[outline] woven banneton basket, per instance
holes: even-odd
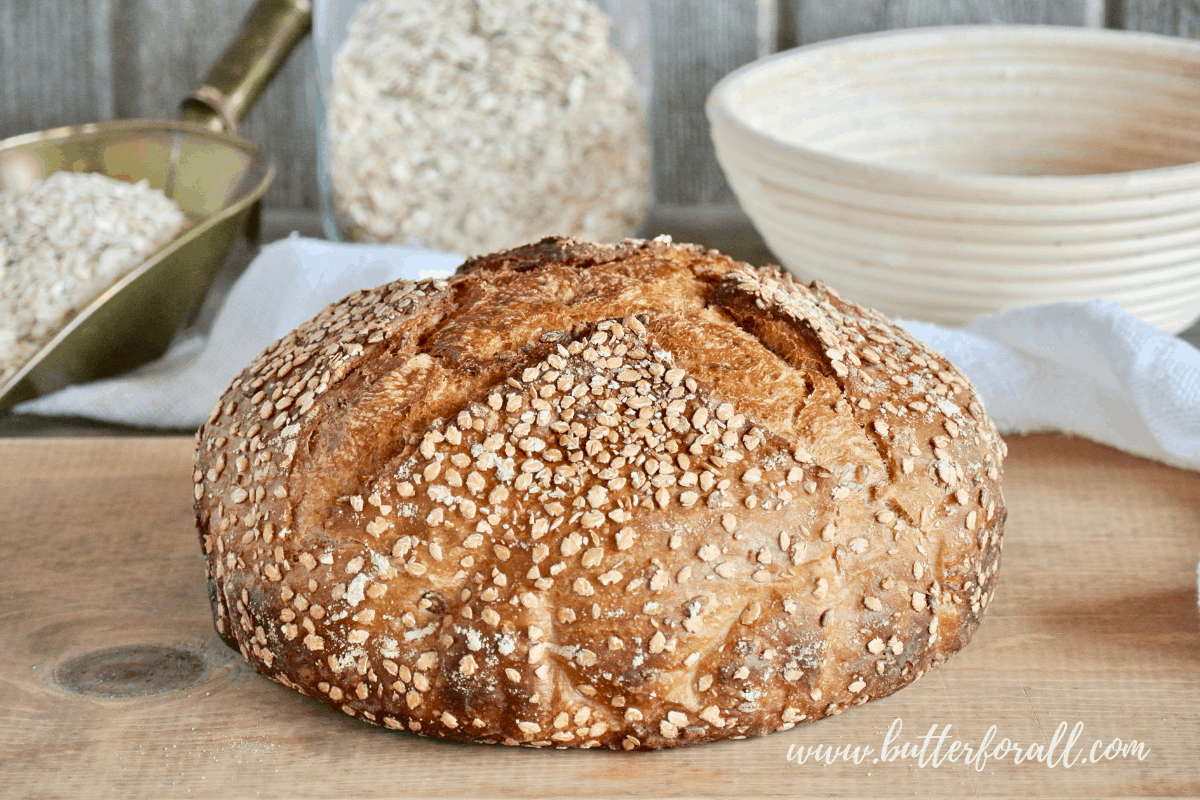
[[[1105,299],[1170,332],[1180,332],[1200,318],[1200,42],[1124,31],[1038,26],[977,26],[907,30],[833,40],[780,53],[737,70],[718,83],[709,97],[708,113],[718,158],[738,199],[783,265],[804,280],[822,279],[855,300],[894,315],[958,326],[990,312],[1046,302]]]

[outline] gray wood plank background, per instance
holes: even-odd
[[[842,0],[786,0],[792,7],[795,41],[802,44],[859,33],[902,28],[942,25],[977,24],[1033,24],[1084,25],[1089,23],[1089,10],[1094,5],[1086,0],[855,0],[849,3]]]
[[[634,68],[644,76],[649,104],[648,120],[655,154],[654,201],[661,208],[728,207],[734,202],[712,153],[703,106],[708,90],[725,72],[775,50],[854,33],[937,24],[1010,23],[1119,26],[1184,36],[1200,34],[1200,9],[1190,0],[595,0],[618,19],[615,37],[634,51]],[[0,0],[0,138],[62,125],[125,117],[175,118],[180,99],[198,82],[235,32],[253,0]],[[268,206],[279,209],[317,208],[315,71],[311,40],[300,46],[247,119],[241,132],[261,144],[277,166],[278,178],[267,198]]]
[[[1120,0],[1120,19],[1123,27],[1134,30],[1194,38],[1200,35],[1200,5],[1194,0]]]
[[[109,0],[6,0],[0,3],[0,138],[57,126],[110,119],[115,114],[110,27],[113,10]]]
[[[238,33],[243,18],[252,4],[251,0],[207,0],[197,3],[175,0],[109,0],[114,6],[112,33],[116,115],[124,118],[177,119],[180,100],[205,77],[209,68]],[[258,143],[277,167],[277,177],[267,198],[267,205],[290,208],[313,208],[317,207],[316,144],[317,105],[314,55],[311,36],[299,45],[238,130],[241,135]]]
[[[709,89],[727,72],[758,57],[757,0],[720,0],[710,3],[689,2],[653,3],[651,15],[653,82],[649,119],[655,163],[653,194],[655,202],[666,205],[718,204],[732,202],[732,196],[715,161],[704,110],[704,101]]]

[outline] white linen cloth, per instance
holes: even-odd
[[[1089,438],[1123,450],[1187,469],[1200,470],[1200,350],[1120,310],[1114,303],[1095,302],[1044,305],[995,314],[959,330],[903,320],[902,325],[958,366],[977,387],[990,414],[1004,434],[1054,430]],[[463,260],[458,256],[395,246],[333,243],[294,236],[266,246],[233,286],[208,335],[180,340],[163,358],[126,375],[72,387],[16,406],[16,413],[80,416],[139,426],[183,428],[199,426],[224,388],[262,349],[334,301],[354,291],[401,278],[412,279],[448,274]]]
[[[989,414],[1004,434],[1059,431],[1092,439],[1125,451],[1187,469],[1200,470],[1200,349],[1121,310],[1115,303],[1093,301],[1049,304],[1013,310],[984,317],[961,329],[949,329],[923,323],[900,321],[913,335],[944,355],[970,379],[980,393]]]

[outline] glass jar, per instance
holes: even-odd
[[[330,239],[398,243],[470,255],[521,245],[554,234],[607,242],[635,234],[649,199],[650,171],[645,111],[649,90],[649,60],[646,50],[646,0],[607,0],[616,24],[593,2],[574,0],[316,0],[314,11],[314,36],[320,87],[318,161],[325,232]]]

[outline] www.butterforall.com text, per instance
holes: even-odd
[[[888,730],[878,751],[870,745],[790,745],[786,759],[799,765],[812,764],[830,765],[843,762],[874,764],[900,762],[924,768],[939,768],[947,764],[964,764],[981,772],[989,761],[997,763],[1010,760],[1015,764],[1037,764],[1052,768],[1068,768],[1118,759],[1133,758],[1142,761],[1151,753],[1146,742],[1116,738],[1105,741],[1100,739],[1084,740],[1084,724],[1080,721],[1068,732],[1066,721],[1060,724],[1048,744],[1032,743],[1027,745],[1005,738],[997,739],[997,726],[992,725],[979,740],[970,743],[950,737],[951,725],[932,725],[927,732],[913,741],[900,741],[903,719],[895,718]]]

